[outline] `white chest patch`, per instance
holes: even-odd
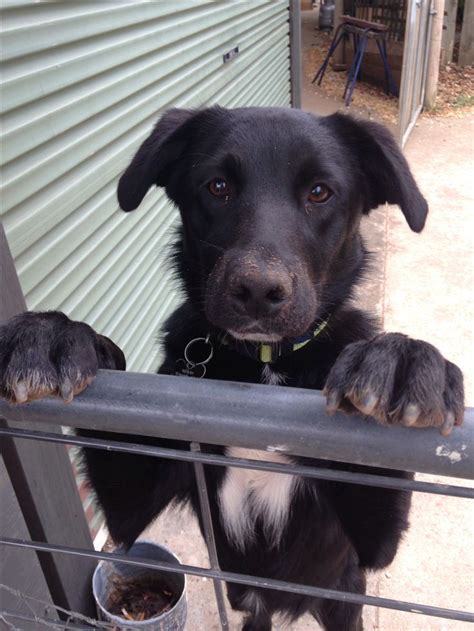
[[[265,364],[262,370],[262,374],[261,379],[262,383],[270,385],[278,385],[285,384],[286,380],[286,375],[277,372],[272,369],[269,364]]]
[[[221,519],[229,540],[239,549],[245,550],[246,544],[252,541],[255,535],[255,522],[260,517],[263,521],[264,533],[268,543],[273,546],[278,545],[286,525],[289,514],[290,505],[300,479],[293,475],[246,469],[228,468],[222,485],[219,491],[219,501],[221,512]],[[235,447],[226,449],[226,455],[236,457],[280,463],[286,463],[291,462],[283,454]]]

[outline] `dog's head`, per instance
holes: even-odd
[[[417,187],[406,161],[389,133],[379,125],[337,114],[321,118],[296,110],[272,108],[246,108],[231,110],[215,107],[198,111],[170,110],[161,118],[120,179],[118,193],[120,207],[127,212],[136,209],[151,186],[162,186],[181,211],[183,226],[179,263],[191,299],[201,305],[209,322],[241,339],[272,341],[304,335],[314,323],[347,297],[363,263],[363,252],[358,231],[361,215],[386,202],[399,205],[412,231],[421,232],[427,213],[427,204]]]

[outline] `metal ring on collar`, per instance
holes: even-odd
[[[187,363],[193,366],[198,365],[203,365],[208,363],[212,359],[213,355],[213,346],[210,341],[209,334],[206,338],[202,337],[195,338],[189,341],[184,350],[184,357]],[[189,350],[195,342],[203,342],[209,346],[209,354],[207,358],[202,361],[195,362],[190,359],[188,354]]]

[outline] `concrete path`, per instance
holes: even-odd
[[[386,209],[386,261],[383,290],[382,315],[385,330],[400,331],[431,342],[463,369],[466,382],[467,405],[474,405],[474,360],[472,331],[474,319],[473,280],[473,245],[474,225],[472,216],[474,189],[472,185],[474,116],[460,119],[442,119],[422,118],[415,129],[406,149],[406,154],[418,182],[430,205],[430,214],[424,231],[419,235],[410,232],[400,212],[394,208]],[[380,595],[401,598],[446,607],[472,610],[474,606],[473,555],[474,509],[468,500],[415,494],[411,514],[411,528],[390,570],[379,575],[375,589]],[[383,631],[460,631],[472,627],[468,624],[381,610],[367,610],[367,628]]]

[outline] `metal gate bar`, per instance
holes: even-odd
[[[474,614],[467,612],[375,596],[365,595],[337,590],[309,586],[295,583],[219,570],[210,569],[184,564],[177,565],[169,563],[112,553],[96,552],[71,547],[4,538],[0,540],[0,545],[13,546],[47,552],[60,553],[109,561],[115,561],[141,567],[160,570],[166,572],[191,575],[228,582],[321,598],[363,605],[374,606],[454,620],[469,622],[474,622]]]
[[[212,521],[208,492],[203,464],[196,459],[194,462],[194,469],[197,485],[200,503],[200,507],[206,543],[208,551],[211,569],[215,570],[219,570],[219,564]],[[223,589],[222,582],[215,578],[213,578],[214,587],[217,607],[222,629],[225,631],[229,628]],[[191,451],[196,454],[201,452],[199,443],[191,443]]]
[[[46,399],[23,406],[12,406],[0,399],[0,416],[10,421],[28,421],[80,428],[179,440],[281,452],[285,454],[469,479],[473,476],[474,412],[466,410],[466,422],[445,438],[437,430],[406,428],[398,426],[384,427],[371,420],[356,415],[348,416],[340,414],[330,417],[325,412],[326,400],[319,391],[266,385],[238,383],[160,375],[114,371],[100,371],[93,384],[68,406],[55,399]]]
[[[189,452],[182,450],[93,438],[85,438],[80,436],[60,435],[44,432],[4,428],[0,428],[0,436],[5,436],[67,444],[85,448],[105,449],[109,451],[121,452],[191,462],[199,462],[205,464],[276,472],[310,478],[361,485],[441,495],[469,499],[474,499],[474,488],[435,482],[429,482],[384,476],[370,473],[358,473],[336,469],[330,469],[314,466],[285,464],[199,452]]]

